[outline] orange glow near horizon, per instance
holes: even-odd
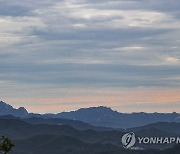
[[[74,110],[85,107],[100,106],[107,106],[112,108],[121,112],[176,112],[180,112],[180,89],[157,89],[149,88],[151,89],[141,88],[135,89],[111,89],[113,90],[101,89],[72,89],[68,90],[68,94],[64,96],[58,96],[54,97],[49,96],[45,97],[41,97],[27,98],[29,97],[21,98],[12,98],[6,99],[6,102],[11,104],[13,106],[17,107],[24,106],[30,112],[35,112],[42,113],[51,112],[56,113],[58,112]]]

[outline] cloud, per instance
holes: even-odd
[[[12,17],[17,16],[24,16],[28,15],[29,11],[27,8],[19,6],[9,6],[5,4],[0,3],[1,7],[0,5],[0,15],[3,16],[14,16]]]
[[[179,69],[180,63],[180,55],[179,51],[180,47],[180,29],[179,10],[180,6],[177,0],[170,1],[168,0],[118,0],[106,0],[100,1],[90,0],[50,0],[38,1],[12,0],[8,1],[2,0],[0,3],[0,83],[4,90],[0,90],[3,98],[14,97],[20,97],[20,92],[24,91],[30,94],[34,89],[38,89],[39,95],[44,87],[53,86],[60,88],[68,88],[67,91],[73,87],[90,88],[122,88],[135,89],[140,87],[153,88],[164,88],[175,89],[179,87],[180,73]],[[46,95],[49,91],[42,94]]]
[[[167,62],[174,63],[176,63],[180,60],[174,57],[168,57],[166,58]]]

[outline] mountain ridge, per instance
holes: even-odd
[[[156,113],[158,112],[152,113],[139,112],[137,113],[121,113],[117,111],[115,111],[108,107],[102,106],[97,107],[81,108],[75,111],[63,112],[55,114],[51,113],[44,114],[32,113],[28,113],[28,111],[23,107],[16,109],[2,101],[0,101],[0,116],[9,114],[12,115],[16,117],[25,118],[32,118],[34,117],[46,119],[52,119],[56,118],[74,120],[83,122],[94,126],[114,128],[121,128],[125,129],[129,128],[142,126],[147,125],[151,123],[162,122],[174,122],[179,123],[180,121],[180,114],[175,112],[171,113]]]
[[[14,108],[10,105],[2,101],[0,101],[0,115],[6,115],[10,114],[17,117],[24,117],[28,116],[28,112],[24,107],[20,107],[17,109]]]
[[[127,154],[137,152],[137,154],[146,154],[149,150],[154,154],[154,150],[158,150],[162,148],[165,149],[172,147],[174,145],[155,145],[151,144],[147,145],[143,145],[137,144],[136,147],[141,147],[145,150],[131,150],[131,152],[127,150],[122,148],[121,137],[127,132],[122,132],[117,130],[107,131],[96,131],[91,129],[85,130],[78,130],[70,126],[66,125],[60,125],[38,124],[29,124],[21,119],[0,119],[0,134],[6,135],[6,136],[11,138],[15,144],[15,147],[12,152],[14,154],[20,154],[21,152],[24,154],[28,152],[35,154],[35,153],[57,153],[72,154],[76,153],[78,154],[90,152],[95,154],[95,151],[99,150],[99,152],[107,152],[111,153],[111,151],[117,151],[117,153],[122,153]],[[141,131],[136,132],[136,136],[150,136],[148,135],[155,136],[159,131],[162,137],[172,136],[172,132],[165,132],[159,129],[153,129],[145,130],[145,132],[143,126]],[[48,152],[45,149],[49,147],[52,149]],[[167,125],[171,125],[171,123],[167,123]],[[60,149],[57,150],[58,146]],[[179,127],[176,128],[179,130]],[[94,152],[91,151],[94,150]]]

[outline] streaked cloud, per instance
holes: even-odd
[[[58,93],[55,94],[49,93],[53,86],[58,92],[58,89],[71,93],[71,89],[81,89],[88,91],[92,88],[99,90],[109,89],[113,90],[125,88],[131,91],[131,89],[135,91],[141,87],[145,88],[146,90],[150,89],[150,93],[157,92],[158,89],[167,88],[169,91],[176,90],[175,94],[179,94],[180,78],[180,17],[180,3],[176,0],[168,1],[170,0],[130,0],[126,1],[122,0],[106,0],[100,1],[90,0],[47,0],[41,1],[31,0],[27,1],[23,0],[2,0],[0,4],[0,93],[4,101],[8,100],[13,103],[18,103],[17,98],[21,103],[18,105],[26,106],[25,102],[41,104],[46,98],[42,97],[50,94],[48,101],[63,103],[63,101],[56,100]],[[147,97],[151,102],[146,100],[142,90],[136,97],[143,98],[141,106],[142,110],[147,110],[148,103],[155,107],[154,103],[160,103],[160,100],[156,101],[149,94]],[[174,104],[177,108],[168,108],[165,99],[160,99],[164,101],[164,109],[161,101],[162,111],[174,111],[174,109],[179,112],[178,107],[179,99],[172,94],[169,98],[175,97]],[[106,105],[114,100],[113,95],[107,93],[97,98],[95,93],[93,97],[102,102],[104,101]],[[87,104],[98,105],[98,101],[89,102],[90,96],[87,98],[79,94],[81,99],[76,99],[79,106]],[[130,101],[138,105],[135,100],[126,101],[130,98],[126,95],[123,100],[126,104],[123,109],[125,111],[132,111],[128,107]],[[64,110],[67,102],[67,108],[70,109],[68,103],[72,103],[73,96],[69,101],[64,101]],[[115,103],[116,108],[124,107],[121,104]],[[23,95],[27,95],[26,101],[23,101]],[[37,97],[38,95],[42,96],[40,101]],[[71,105],[72,110],[76,105]],[[53,105],[51,111],[55,111]],[[33,110],[38,111],[34,108],[28,107]],[[33,93],[34,89],[37,92]],[[29,98],[34,97],[34,100]]]
[[[167,57],[166,59],[168,62],[175,63],[179,61],[180,60],[174,57]]]

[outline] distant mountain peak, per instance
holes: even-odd
[[[76,111],[84,110],[88,110],[101,111],[113,111],[110,107],[102,106],[98,106],[96,107],[82,108]]]
[[[16,117],[24,117],[28,115],[28,111],[23,107],[19,107],[18,109],[13,108],[12,106],[2,101],[0,101],[0,115],[12,115]]]
[[[27,111],[24,107],[19,107],[18,110]]]
[[[161,122],[159,121],[166,122],[179,122],[180,120],[178,117],[180,117],[179,114],[175,113],[147,113],[143,112],[135,113],[122,113],[115,111],[109,107],[103,106],[100,106],[96,107],[82,108],[80,109],[75,111],[67,112],[63,112],[56,115],[55,116],[55,117],[68,119],[77,120],[89,123],[89,124],[97,126],[109,127],[116,128],[128,128],[133,127],[146,125],[150,123]]]
[[[0,101],[0,105],[3,106],[7,106],[12,107],[12,106],[8,104],[3,101]]]

